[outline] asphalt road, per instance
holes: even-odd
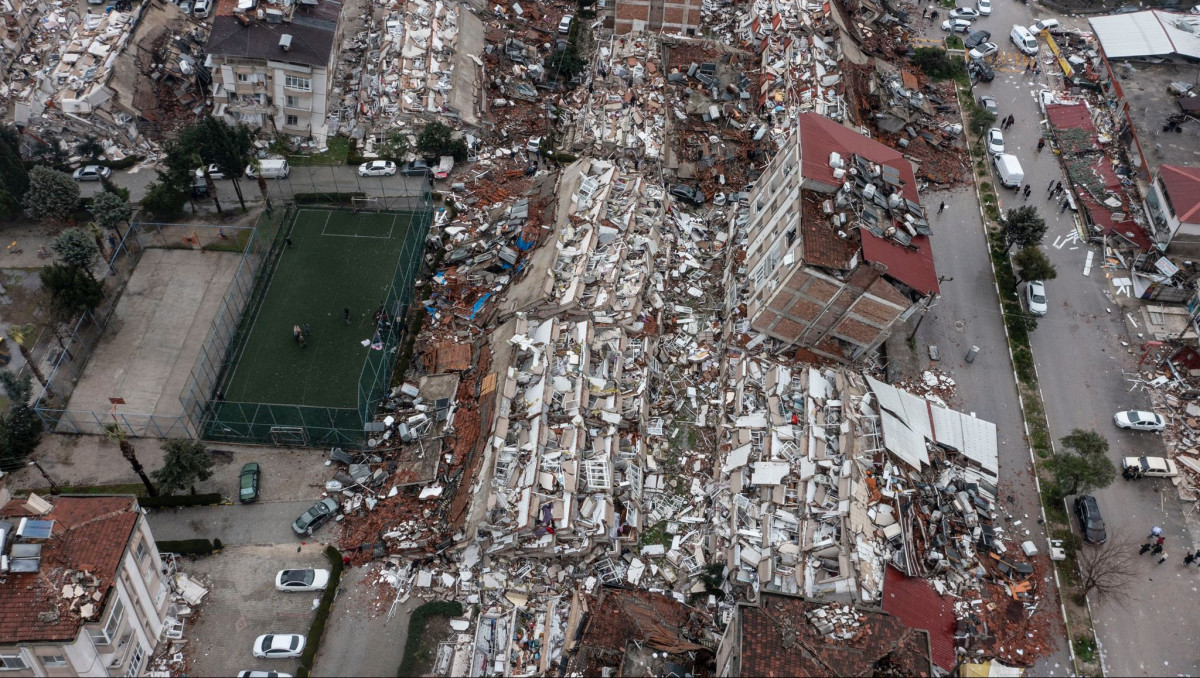
[[[986,93],[997,99],[1001,119],[1011,113],[1017,122],[1005,134],[1006,151],[1017,155],[1032,190],[1028,203],[1036,205],[1049,226],[1043,247],[1058,269],[1058,277],[1046,284],[1050,311],[1033,334],[1032,345],[1053,436],[1056,441],[1076,428],[1096,430],[1108,439],[1114,463],[1123,455],[1164,453],[1157,435],[1118,430],[1111,421],[1114,411],[1150,405],[1146,393],[1131,390],[1125,373],[1136,369],[1139,339],[1130,334],[1123,309],[1105,296],[1109,276],[1096,265],[1088,277],[1082,274],[1087,251],[1092,251],[1096,263],[1102,260],[1100,249],[1078,241],[1072,211],[1061,212],[1058,204],[1047,200],[1050,181],[1066,180],[1056,155],[1035,148],[1043,129],[1035,93],[1044,87],[1061,88],[1045,59],[1048,50],[1042,41],[1043,74],[1037,77],[1012,68],[998,68],[994,82],[976,86],[976,96]],[[1095,493],[1110,530],[1139,540],[1155,524],[1166,529],[1168,562],[1160,566],[1148,557],[1139,564],[1139,575],[1129,583],[1130,603],[1123,606],[1109,601],[1091,600],[1096,629],[1108,675],[1195,675],[1200,667],[1191,639],[1191,628],[1198,615],[1191,600],[1200,570],[1183,568],[1182,556],[1196,544],[1197,528],[1184,520],[1183,509],[1172,487],[1162,481],[1125,482],[1118,477],[1113,485]],[[1056,15],[1015,2],[996,3],[993,16],[976,24],[993,32],[993,40],[1007,53],[1016,50],[1007,37],[1012,25]],[[955,268],[971,276],[971,267],[955,266],[962,251],[945,264],[939,260],[940,273],[956,276],[948,283],[940,314],[955,309],[953,293],[961,282]],[[1006,435],[1002,424],[1001,464],[1009,469],[1016,459],[1006,460],[1020,437]],[[958,382],[966,403],[973,385],[997,387],[1002,382],[974,379]],[[1014,191],[999,189],[1003,210],[1026,203]],[[1067,27],[1087,28],[1085,20],[1056,16]],[[1007,402],[1011,377],[1003,382],[1003,394],[983,394],[985,403],[1002,395]],[[1000,338],[998,318],[987,336]],[[1017,502],[1025,509],[1027,492],[1020,491]],[[1021,473],[1019,484],[1024,491],[1027,474]],[[970,320],[971,308],[959,312]],[[1125,306],[1136,307],[1138,303],[1125,299]],[[983,410],[980,415],[1001,422]],[[946,251],[940,240],[936,252]],[[961,206],[952,201],[951,212]]]
[[[219,538],[224,545],[273,544],[298,544],[305,539],[296,536],[291,529],[291,524],[318,500],[268,502],[244,505],[191,507],[179,509],[155,509],[150,511],[147,517],[156,541],[163,541],[202,538],[212,539]],[[327,541],[326,532],[337,528],[329,521],[317,531],[313,538]]]

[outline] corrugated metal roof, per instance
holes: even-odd
[[[1191,57],[1200,58],[1200,35],[1190,31],[1200,28],[1200,21],[1197,17],[1181,13],[1151,10],[1141,12],[1092,17],[1089,21],[1107,57],[1111,59],[1144,56],[1165,56],[1175,54]]]
[[[868,383],[880,402],[885,447],[915,469],[929,463],[926,445],[927,440],[956,450],[976,463],[993,478],[998,474],[996,428],[993,423],[931,403],[925,399],[867,376]]]

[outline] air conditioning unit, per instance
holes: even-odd
[[[292,40],[292,35],[288,34],[283,34],[280,38],[279,45],[282,50],[286,52],[290,51]]]

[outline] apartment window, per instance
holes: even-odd
[[[23,658],[20,654],[0,654],[0,670],[19,670],[29,668]]]
[[[67,663],[66,657],[62,655],[46,655],[40,657],[44,667],[49,668],[58,668],[65,667]]]
[[[128,678],[132,678],[139,675],[140,669],[145,656],[144,650],[140,643],[135,646],[135,648],[125,675]]]
[[[237,82],[242,83],[246,83],[250,82],[250,74],[244,73],[237,73],[236,78]]]
[[[285,86],[292,89],[307,91],[311,91],[311,79],[287,75],[285,78]]]
[[[135,557],[139,564],[144,567],[147,563],[149,559],[149,554],[145,547],[145,542],[139,542],[135,550]]]
[[[295,108],[299,107],[299,100],[297,96],[286,95],[286,106],[291,108]]]
[[[107,622],[101,630],[93,630],[89,632],[94,643],[98,645],[106,645],[111,643],[117,629],[118,629],[123,618],[123,604],[119,597],[114,602],[113,610]]]
[[[286,115],[286,126],[293,127],[297,127],[299,124],[299,120],[298,116],[294,115]]]

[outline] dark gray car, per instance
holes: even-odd
[[[1080,526],[1084,536],[1084,540],[1090,543],[1099,544],[1105,543],[1107,538],[1105,523],[1100,513],[1096,499],[1091,495],[1084,495],[1076,498],[1075,506]]]
[[[703,204],[705,200],[704,194],[698,189],[682,184],[676,184],[671,187],[670,194],[676,197],[690,202],[698,206]]]
[[[297,535],[306,535],[310,530],[314,531],[335,515],[339,506],[338,502],[332,498],[324,498],[294,521],[292,528]]]
[[[990,32],[986,30],[979,30],[971,33],[964,41],[964,47],[969,50],[989,40],[991,36]]]

